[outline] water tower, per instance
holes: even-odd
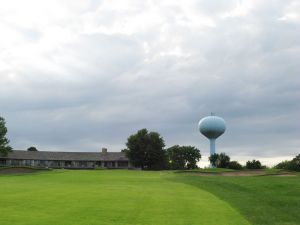
[[[226,125],[224,119],[220,117],[216,116],[212,113],[211,112],[211,116],[208,116],[201,119],[198,124],[199,130],[202,134],[210,140],[210,155],[216,154],[215,153],[215,143],[216,139],[224,133],[226,129]]]

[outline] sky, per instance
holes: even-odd
[[[207,1],[184,1],[94,0],[46,0],[8,1],[0,0],[0,115],[5,118],[11,146],[15,149],[25,149],[34,145],[40,150],[67,151],[98,151],[105,146],[110,151],[119,151],[124,148],[128,136],[143,128],[161,133],[167,147],[177,144],[195,146],[201,150],[204,166],[209,153],[209,141],[198,132],[198,121],[212,112],[226,120],[227,130],[217,141],[217,152],[226,152],[233,159],[242,162],[255,158],[270,166],[284,159],[290,159],[300,152],[300,2],[296,0]]]

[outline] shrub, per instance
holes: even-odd
[[[236,161],[230,161],[228,165],[228,168],[231,169],[238,170],[242,170],[243,168],[241,164],[240,164]]]

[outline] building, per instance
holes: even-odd
[[[107,152],[107,149],[103,148],[101,152],[65,152],[43,151],[32,151],[14,150],[5,157],[0,155],[0,166],[29,166],[34,167],[57,168],[80,169],[91,169],[99,167],[110,168],[129,168],[129,163],[128,159],[123,152]]]

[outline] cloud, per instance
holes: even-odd
[[[259,1],[222,1],[215,3],[204,1],[175,2],[171,1],[108,1],[29,1],[25,3],[21,1],[2,2],[0,9],[0,33],[0,114],[6,118],[12,147],[24,149],[33,144],[42,149],[88,151],[96,151],[104,145],[116,152],[123,148],[129,135],[144,127],[160,132],[165,139],[167,146],[175,144],[186,144],[195,145],[201,149],[204,155],[208,155],[208,142],[197,130],[197,122],[212,111],[226,119],[228,128],[225,134],[219,140],[216,148],[242,160],[246,157],[270,158],[269,163],[279,158],[291,157],[299,152],[299,124],[295,121],[300,111],[299,99],[300,87],[298,58],[300,54],[297,1],[275,1],[272,5]]]

